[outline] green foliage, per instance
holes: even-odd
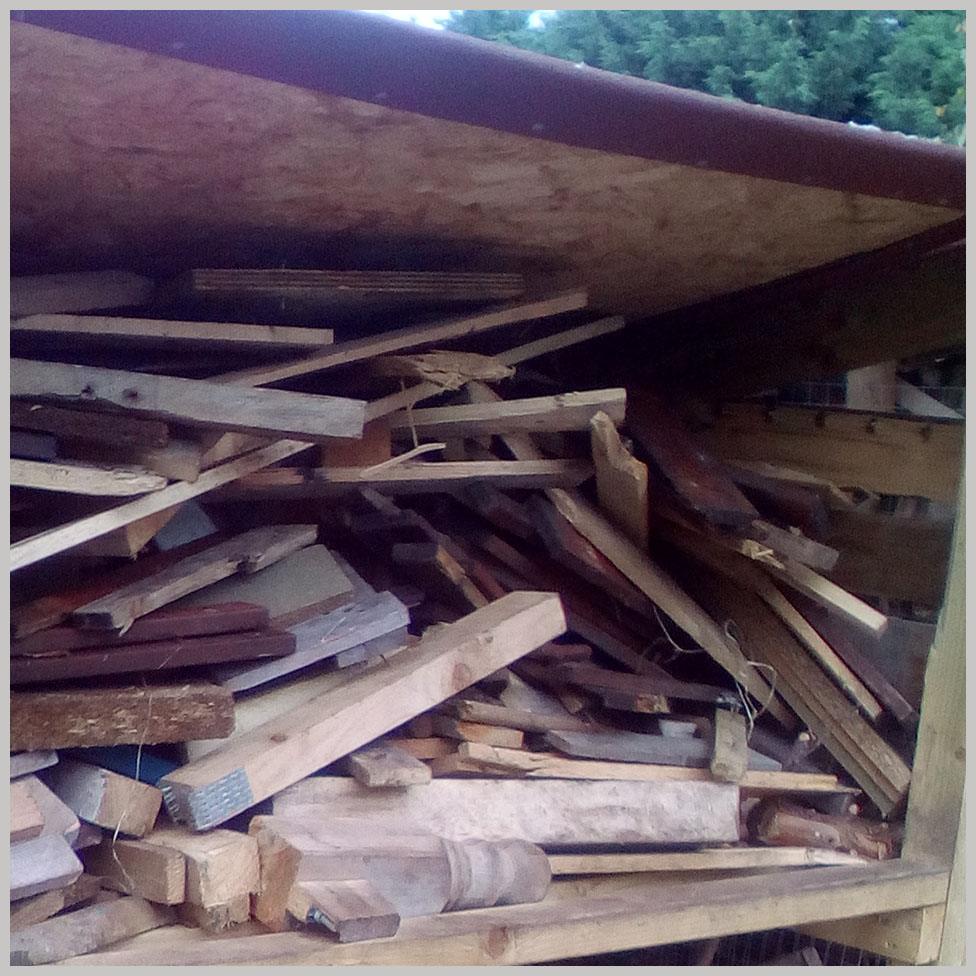
[[[453,11],[445,26],[453,30],[617,72],[754,103],[840,121],[851,121],[954,142],[964,142],[965,106],[965,11],[779,10],[561,10],[545,19],[541,27],[529,27],[530,11]]]

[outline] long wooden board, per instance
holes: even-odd
[[[216,466],[205,472],[194,483],[178,482],[150,495],[119,506],[34,535],[11,546],[10,555],[11,571],[16,570],[106,534],[123,526],[210,491],[246,474],[282,460],[307,448],[310,444],[300,441],[282,440]]]
[[[590,419],[591,450],[596,476],[597,493],[600,507],[615,524],[641,549],[647,549],[649,536],[648,532],[649,506],[647,465],[637,460],[623,444],[612,418],[599,411]]]
[[[274,798],[274,813],[290,818],[313,817],[347,817],[402,826],[409,825],[454,840],[499,840],[518,838],[542,845],[717,842],[730,841],[738,838],[738,789],[731,785],[708,783],[583,782],[508,780],[458,780],[436,779],[421,789],[405,791],[376,791],[363,787],[354,780],[336,777],[313,777],[296,784]]]
[[[291,349],[332,345],[333,330],[321,328],[299,328],[282,326],[95,316],[47,314],[22,317],[11,321],[11,331],[39,334],[75,335],[88,339],[105,337],[114,340],[136,340],[168,343],[192,348],[196,345],[254,349]]]
[[[452,491],[475,482],[505,489],[532,489],[550,487],[572,487],[584,481],[593,471],[586,461],[570,460],[524,461],[405,462],[386,468],[279,468],[243,477],[220,493],[221,499],[252,498],[314,498],[357,489],[372,488],[387,492],[406,494],[422,494],[437,491]]]
[[[124,497],[158,491],[166,486],[167,479],[144,468],[129,466],[97,466],[65,461],[45,461],[10,458],[10,486],[46,491],[51,491],[90,496]]]
[[[227,737],[233,727],[233,702],[230,692],[215,684],[151,685],[12,692],[10,710],[10,748],[20,750],[125,744],[147,744],[184,741],[190,739]]]
[[[214,826],[383,734],[565,631],[565,621],[557,595],[521,592],[510,594],[446,627],[401,652],[379,668],[364,673],[330,694],[321,696],[161,779],[160,784],[170,816],[199,830]]]
[[[712,782],[711,774],[706,769],[594,760],[571,759],[557,754],[505,749],[473,743],[461,743],[457,751],[459,759],[468,765],[467,771],[482,776],[496,775],[548,779],[611,780],[630,780],[650,782]],[[748,769],[739,785],[742,790],[749,793],[781,792],[816,793],[853,792],[850,788],[841,786],[836,776],[828,774],[798,773]]]
[[[238,431],[269,436],[296,436],[315,442],[330,437],[360,437],[365,419],[365,403],[359,400],[276,390],[259,390],[204,381],[102,368],[19,359],[10,359],[11,396],[54,398],[80,403],[108,403],[140,415],[224,431]]]
[[[587,303],[586,292],[570,292],[536,302],[517,304],[495,311],[390,331],[376,336],[335,344],[331,350],[290,362],[241,371],[216,377],[217,382],[251,386],[259,386],[348,364],[411,348],[476,334],[506,325],[547,317],[584,308]]]
[[[25,898],[72,884],[82,874],[82,865],[64,837],[58,834],[47,834],[12,845],[10,851],[10,900]]]
[[[573,392],[550,396],[502,401],[498,403],[472,403],[407,411],[390,417],[391,428],[396,433],[415,432],[418,436],[435,438],[476,436],[506,432],[587,430],[592,416],[601,411],[617,424],[623,422],[626,406],[626,391],[622,389],[604,389],[577,393]]]
[[[753,870],[771,867],[792,867],[869,864],[865,859],[844,852],[804,847],[785,847],[767,848],[746,847],[705,849],[684,852],[592,854],[555,854],[548,857],[553,876],[647,872],[730,870]]]
[[[59,437],[103,444],[115,447],[162,448],[169,442],[169,431],[167,425],[161,421],[131,416],[121,411],[114,413],[102,412],[15,399],[10,401],[10,422],[12,427],[49,432]]]

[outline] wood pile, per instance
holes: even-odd
[[[570,886],[642,876],[721,878],[810,867],[861,865],[898,854],[926,656],[941,599],[963,439],[958,421],[760,404],[669,403],[648,387],[575,388],[576,367],[595,344],[625,360],[624,321],[591,313],[583,292],[528,298],[520,275],[199,269],[159,284],[120,271],[16,280],[12,390],[11,963],[44,964],[77,957],[138,965],[142,932],[167,927],[173,934],[201,930],[223,959],[215,933],[282,933],[280,960],[300,958],[310,936],[326,945],[395,936],[403,919],[540,901],[557,913]],[[330,327],[254,322],[269,299],[295,298],[315,321],[359,295],[400,296],[388,327],[337,341]],[[468,310],[403,322],[415,298]]]

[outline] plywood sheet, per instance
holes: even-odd
[[[203,242],[240,237],[240,229],[282,229],[304,236],[476,242],[491,253],[527,256],[553,279],[588,287],[594,306],[627,313],[654,313],[746,287],[897,240],[959,216],[955,210],[790,184],[585,149],[433,118],[151,55],[21,23],[12,24],[11,129],[12,247],[50,269],[81,259],[94,267],[136,263],[151,273],[153,256]]]

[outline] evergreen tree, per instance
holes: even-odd
[[[965,118],[965,11],[801,10],[561,10],[546,18],[541,27],[529,27],[530,11],[453,11],[445,26],[451,29],[600,68],[727,97],[839,121],[873,124],[907,133],[962,142]]]

